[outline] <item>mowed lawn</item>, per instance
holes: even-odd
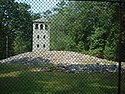
[[[117,88],[118,90],[117,84],[118,86],[118,80],[117,73],[74,73],[56,72],[33,72],[29,70],[31,68],[36,66],[37,65],[30,66],[32,65],[16,64],[18,65],[12,64],[0,64],[0,94],[117,94]],[[122,94],[125,94],[125,74],[122,74]],[[44,66],[46,66],[45,64]]]

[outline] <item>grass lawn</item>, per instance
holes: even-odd
[[[117,73],[75,73],[55,72],[33,72],[28,70],[28,69],[36,66],[37,65],[33,65],[15,64],[0,64],[0,94],[117,94],[117,84],[118,82]],[[122,94],[125,94],[125,74],[122,74]],[[49,65],[42,65],[46,67],[47,66],[51,66]]]

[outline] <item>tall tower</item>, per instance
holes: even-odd
[[[49,26],[48,21],[43,18],[39,18],[41,19],[34,20],[33,23],[33,45],[32,49],[33,47],[32,51],[47,51],[51,48],[49,47],[50,45],[50,37]]]

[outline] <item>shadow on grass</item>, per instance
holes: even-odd
[[[0,80],[0,94],[117,94],[117,74],[113,73],[102,74],[100,73],[82,73],[76,74],[72,73],[54,72],[30,72],[26,71],[28,72],[23,72],[19,75],[16,77],[1,77]],[[125,87],[125,83],[124,81],[123,87]],[[123,79],[125,78],[125,74],[124,73]],[[125,91],[123,88],[123,92]]]
[[[36,80],[34,76],[35,75],[31,75],[28,73],[23,73],[21,74],[17,77],[6,77],[0,78],[0,94],[36,94],[34,93],[39,94],[38,92],[42,92],[43,88],[42,90],[43,85],[35,83],[35,79]]]
[[[73,84],[75,85],[71,87],[73,88],[62,90],[60,90],[54,93],[55,94],[117,94],[117,78],[115,78],[116,76],[115,74],[111,75],[113,74],[99,74],[94,73],[92,74],[84,74],[81,80],[80,79],[76,79],[77,83]]]
[[[122,89],[121,90],[121,94],[125,94],[125,73],[122,73],[121,81],[121,85]]]

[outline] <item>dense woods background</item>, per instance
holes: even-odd
[[[13,0],[1,0],[0,3],[0,59],[5,58],[6,54],[6,40],[7,42],[6,36],[8,36],[8,46],[9,52],[8,52],[10,56],[12,55],[19,54],[25,52],[32,51],[32,20],[39,18],[43,16],[50,21],[51,33],[51,50],[64,50],[80,52],[86,54],[93,55],[101,58],[105,58],[111,60],[116,60],[117,58],[118,41],[119,31],[119,19],[118,15],[119,9],[118,4],[105,2],[92,2],[74,1],[70,1],[70,2],[63,0],[58,3],[52,10],[48,10],[42,14],[35,14],[30,11],[29,12],[30,7],[29,5],[22,3],[18,3]]]

